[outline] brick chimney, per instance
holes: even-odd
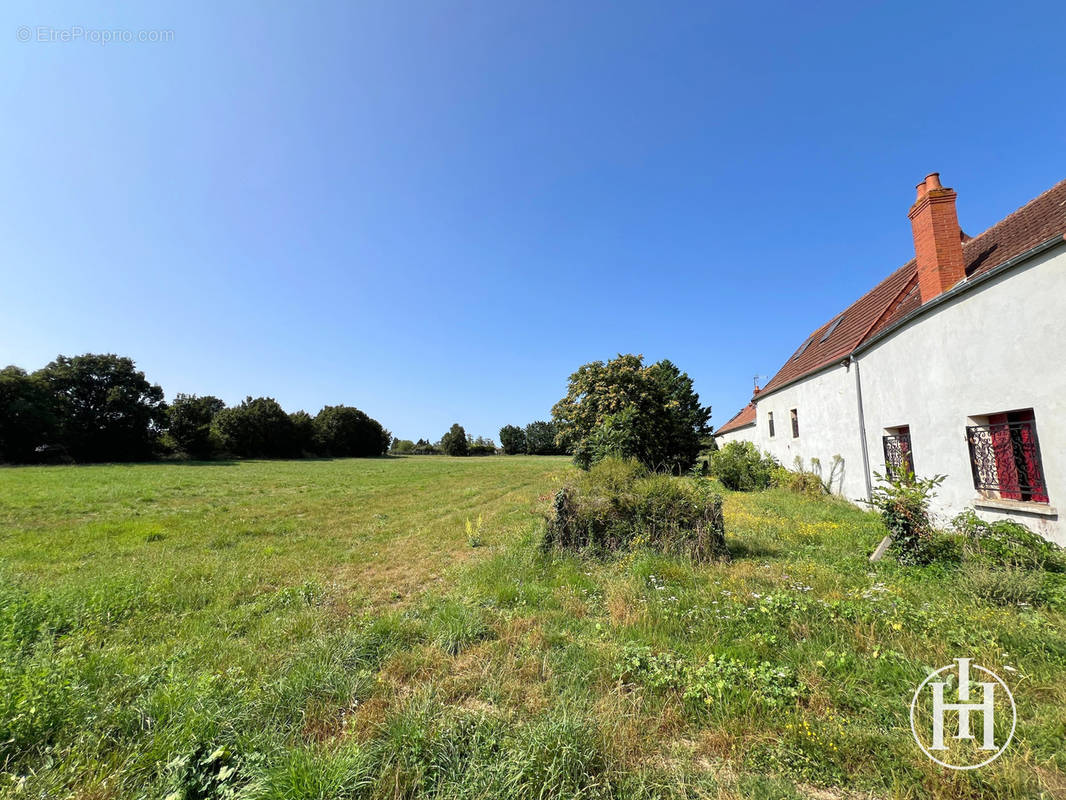
[[[923,304],[953,287],[966,276],[962,250],[962,235],[957,216],[955,191],[941,186],[939,173],[930,173],[917,187],[917,198],[908,215],[911,221],[914,241],[921,298]]]

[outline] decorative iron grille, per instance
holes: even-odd
[[[1008,499],[1031,500],[1039,502],[1048,502],[1038,442],[1034,423],[1028,420],[966,427],[975,489],[987,491],[993,491]]]
[[[899,433],[894,435],[884,435],[883,444],[886,471],[889,478],[897,478],[905,471],[913,475],[915,471],[914,467],[910,433]]]

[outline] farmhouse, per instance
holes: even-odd
[[[747,439],[791,467],[799,458],[808,469],[815,460],[826,478],[832,473],[834,490],[853,500],[869,500],[875,473],[909,469],[921,476],[946,475],[932,509],[941,520],[971,506],[985,519],[1013,518],[1061,544],[1066,544],[1066,524],[1059,512],[1066,498],[1066,180],[1057,185],[972,239],[961,231],[956,213],[956,194],[934,172],[917,185],[917,198],[909,212],[916,255],[865,295],[810,333],[752,402],[715,433],[718,443]]]

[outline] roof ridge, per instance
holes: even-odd
[[[1062,179],[1051,187],[1024,203],[1009,214],[980,233],[963,242],[964,246],[968,245],[1000,227],[1019,214],[1031,205],[1035,203],[1056,190],[1061,186],[1066,183],[1066,179]]]

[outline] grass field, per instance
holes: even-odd
[[[571,468],[565,459],[524,457],[468,459],[398,459],[0,469],[0,794],[15,797],[148,798],[523,798],[1066,797],[1066,642],[1061,585],[1049,583],[1023,604],[975,600],[964,571],[865,560],[884,532],[876,518],[844,503],[777,492],[725,496],[732,564],[699,566],[642,552],[604,559],[542,554],[538,548],[547,500]],[[949,772],[928,761],[911,739],[907,711],[911,695],[928,670],[966,655],[1010,678],[1019,709],[1018,731],[1010,750],[994,764],[973,772]]]

